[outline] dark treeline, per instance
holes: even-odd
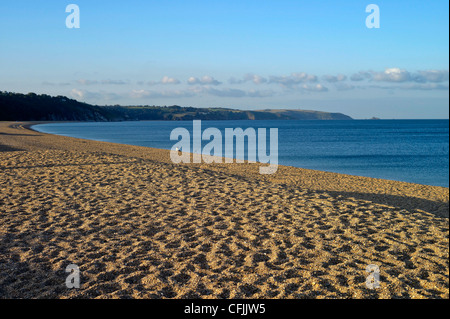
[[[191,120],[195,119],[204,120],[271,120],[280,119],[287,120],[291,119],[304,120],[350,120],[351,118],[343,114],[313,111],[293,110],[274,110],[248,111],[224,108],[201,108],[174,106],[98,106],[80,102],[63,96],[54,97],[44,94],[38,95],[34,93],[24,94],[0,91],[0,121],[114,121],[137,120]]]
[[[100,107],[78,102],[78,101],[62,96],[53,97],[45,94],[39,95],[33,93],[23,94],[7,92],[0,92],[0,120],[7,121],[105,121],[112,120],[115,115]]]

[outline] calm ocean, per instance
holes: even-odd
[[[349,174],[431,185],[449,187],[449,120],[364,120],[342,121],[288,121],[202,121],[202,130],[211,127],[219,128],[224,136],[224,128],[278,128],[279,164],[325,171]],[[166,149],[170,149],[177,142],[169,140],[172,129],[179,127],[187,128],[192,134],[192,121],[179,122],[163,121],[141,121],[139,122],[95,122],[46,124],[34,126],[36,130],[47,133],[103,141]]]

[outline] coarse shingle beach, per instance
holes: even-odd
[[[29,129],[31,123],[0,122],[0,298],[449,298],[449,225],[448,188],[414,184],[280,166],[274,175],[259,175],[259,164],[175,164],[170,161],[169,151],[149,148],[84,140],[40,133]],[[66,266],[74,263],[80,268],[81,288],[66,288]],[[375,264],[380,268],[380,288],[366,288],[366,267]]]

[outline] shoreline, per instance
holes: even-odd
[[[368,176],[354,175],[356,174],[340,173],[331,171],[314,169],[305,168],[296,166],[284,165],[278,163],[277,167],[278,166],[291,167],[289,168],[297,169],[313,171],[325,173],[338,174],[345,176],[353,177],[358,178],[368,178],[385,181],[404,183],[411,184],[426,186],[436,187],[440,187],[448,189],[450,188],[446,186],[433,185],[417,183],[397,180],[389,179]],[[63,123],[84,123],[86,122],[64,121],[49,121],[45,122],[31,122],[31,124],[25,125],[25,128],[43,134],[48,134],[53,135],[50,133],[40,132],[39,130],[33,129],[33,126],[44,124]],[[103,142],[106,143],[111,143],[120,145],[133,146],[137,146],[132,144],[125,144],[114,142]],[[98,142],[102,142],[103,141],[92,140],[86,139],[86,140]],[[265,165],[257,160],[255,164],[260,164]],[[156,149],[150,146],[139,146],[140,147],[146,147]],[[159,149],[165,151],[171,151],[168,149]],[[192,155],[197,153],[190,153],[192,161]],[[58,136],[62,136],[64,135],[52,134]],[[221,159],[226,159],[223,155]],[[148,122],[152,122],[150,119]],[[77,139],[83,139],[82,137]],[[248,121],[247,119],[243,121]],[[124,121],[119,121],[119,123]],[[160,120],[156,122],[161,122]],[[224,163],[224,160],[221,161]]]
[[[87,140],[42,133],[30,129],[36,122],[0,122],[0,273],[0,298],[200,298],[204,299],[257,298],[279,299],[296,298],[449,298],[448,257],[448,188],[324,172],[279,165],[274,175],[259,175],[259,164],[172,164],[167,150]],[[65,286],[66,266],[78,264],[81,275],[81,289],[69,289]],[[371,290],[365,284],[369,264],[380,267],[380,288]]]

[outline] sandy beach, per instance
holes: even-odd
[[[0,122],[0,298],[303,298],[449,298],[449,188],[444,188],[280,166],[274,175],[259,175],[259,164],[173,164],[166,150],[91,141],[39,133],[29,129],[31,123]],[[81,288],[66,288],[66,266],[74,263],[80,268]],[[366,267],[375,264],[380,268],[380,288],[366,288]]]

